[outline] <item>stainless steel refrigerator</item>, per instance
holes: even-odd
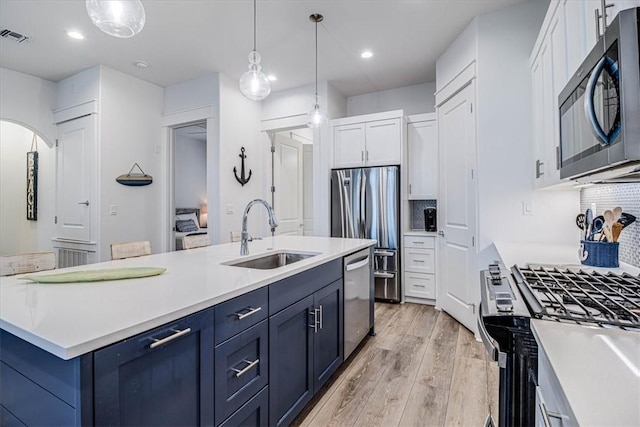
[[[367,168],[341,169],[332,170],[331,191],[331,237],[358,238],[367,238],[377,240],[374,252],[375,299],[396,302],[400,302],[400,261],[399,257],[400,201],[400,176],[399,165]]]

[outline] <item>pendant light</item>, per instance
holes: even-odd
[[[123,38],[128,38],[133,36],[140,32],[144,26],[146,17],[144,8],[140,0],[86,0],[86,6],[87,12],[94,24],[104,32],[112,36]]]
[[[254,22],[253,26],[254,30],[253,49],[248,55],[249,63],[248,68],[250,69],[242,75],[239,81],[239,87],[242,94],[249,99],[259,101],[264,99],[270,94],[271,90],[270,82],[265,74],[261,70],[261,56],[256,50],[256,0],[254,0]]]
[[[323,16],[320,14],[313,14],[308,18],[315,23],[315,101],[311,110],[307,115],[307,125],[311,128],[317,128],[325,125],[328,121],[328,117],[326,112],[319,106],[318,83],[318,41],[317,30],[318,22],[323,21]]]

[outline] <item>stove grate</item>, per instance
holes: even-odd
[[[560,269],[556,267],[534,266],[521,267],[514,266],[512,270],[517,283],[533,313],[534,317],[560,321],[570,321],[582,324],[596,324],[604,327],[611,326],[626,329],[640,329],[640,278],[628,274],[602,273],[595,271]]]

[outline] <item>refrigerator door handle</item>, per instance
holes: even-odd
[[[362,173],[360,183],[360,204],[359,221],[359,225],[358,223],[361,238],[370,238],[367,232],[366,227],[366,192],[367,178],[366,174]]]

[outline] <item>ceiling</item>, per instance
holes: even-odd
[[[435,60],[455,38],[474,16],[526,0],[429,0],[413,1],[393,0],[257,0],[257,50],[262,56],[263,71],[279,78],[272,85],[273,92],[312,83],[314,79],[314,25],[308,18],[311,13],[322,13],[325,19],[318,27],[319,79],[328,81],[345,96],[349,96],[427,82],[435,80]],[[82,70],[101,64],[164,87],[218,71],[236,80],[247,68],[247,56],[252,48],[253,32],[253,2],[249,0],[142,0],[146,13],[146,25],[140,34],[128,39],[112,38],[94,26],[87,15],[84,0],[0,0],[0,26],[31,37],[29,41],[20,43],[4,38],[0,39],[0,66],[54,81],[60,80]],[[86,40],[73,40],[65,34],[72,29],[82,32]],[[375,56],[367,60],[360,59],[360,51],[371,48]],[[136,59],[148,62],[148,68],[140,69],[133,66]]]

